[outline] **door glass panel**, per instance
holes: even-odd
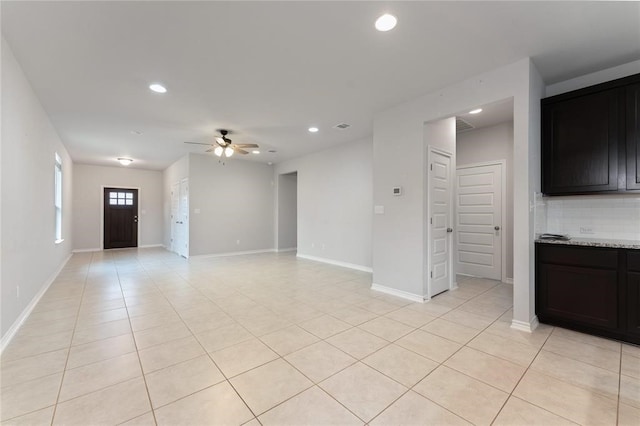
[[[133,194],[131,193],[126,193],[126,197],[127,199],[131,199],[133,198]]]
[[[133,200],[129,199],[126,200],[126,205],[133,205]]]
[[[110,198],[117,198],[117,193],[115,192],[110,192],[109,197]]]
[[[118,199],[118,205],[125,205],[125,200],[123,199]]]
[[[118,198],[123,198],[124,200],[125,196],[125,193],[121,192],[118,193]]]
[[[117,199],[110,198],[112,199],[109,200],[109,204],[112,205],[116,205],[117,203]]]

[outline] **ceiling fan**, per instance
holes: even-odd
[[[215,143],[183,142],[187,144],[194,144],[211,146],[212,147],[204,152],[212,152],[219,157],[230,157],[235,153],[242,154],[244,155],[250,153],[244,149],[253,148],[257,148],[260,146],[256,144],[235,144],[231,142],[233,141],[226,136],[232,132],[224,129],[219,129],[220,136],[215,137]]]

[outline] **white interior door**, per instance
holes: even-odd
[[[177,253],[178,251],[177,246],[178,248],[179,241],[177,241],[178,236],[177,233],[177,228],[179,220],[179,190],[180,186],[178,182],[172,186],[171,193],[171,208],[170,221],[171,243],[170,250]]]
[[[430,270],[428,290],[430,298],[451,288],[451,225],[452,221],[451,204],[451,157],[435,151],[430,151],[429,187],[429,224],[430,228],[429,237],[430,257],[429,262]]]
[[[492,165],[466,166],[457,168],[457,222],[456,227],[458,246],[457,244],[456,269],[458,273],[492,279],[500,280],[502,276],[502,201],[503,172],[501,163]]]
[[[184,257],[189,257],[189,186],[188,179],[184,179],[180,182],[179,189],[179,202],[177,219],[176,224],[176,253]]]

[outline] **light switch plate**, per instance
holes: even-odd
[[[384,206],[382,205],[377,205],[375,206],[374,207],[374,213],[377,214],[384,214]]]

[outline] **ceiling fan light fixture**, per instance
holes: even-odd
[[[133,160],[129,158],[125,158],[122,157],[118,158],[117,159],[117,160],[121,165],[126,166],[130,165],[133,161]]]
[[[383,14],[377,19],[375,23],[375,27],[378,31],[385,32],[391,30],[396,26],[397,22],[397,18],[390,14]]]
[[[482,108],[479,108],[469,111],[469,114],[477,114],[483,111]]]
[[[219,146],[214,149],[214,154],[219,157],[221,157],[223,153],[224,149],[220,146]]]
[[[258,150],[254,150],[253,149],[252,154],[260,154],[260,151]]]
[[[225,144],[226,146],[226,139],[225,141],[224,137],[216,137],[215,139],[217,143],[224,146]]]
[[[230,147],[228,147],[224,149],[224,153],[226,157],[230,157],[234,154],[234,150]]]

